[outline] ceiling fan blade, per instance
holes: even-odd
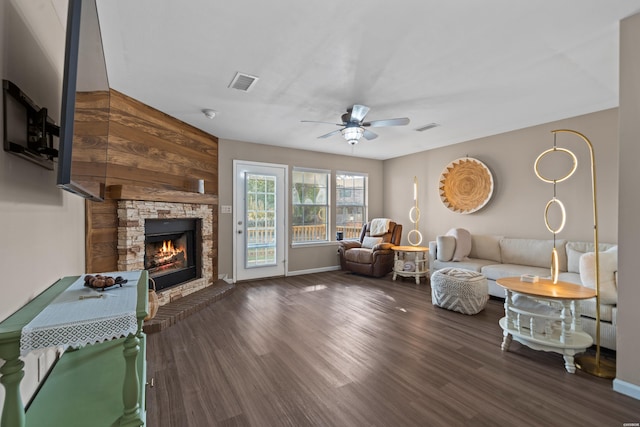
[[[358,122],[358,123],[362,122],[367,113],[369,112],[370,108],[366,106],[354,104],[351,110],[351,115],[349,121],[352,122]]]
[[[365,129],[363,135],[364,138],[368,140],[371,140],[376,138],[379,136],[375,133]]]
[[[342,123],[337,123],[321,121],[305,120],[301,120],[301,122],[306,123],[316,123],[329,124],[339,126],[344,126],[344,124]]]
[[[327,138],[335,134],[337,134],[341,132],[340,128],[339,130],[336,130],[320,136],[319,135],[318,139],[322,139]]]
[[[397,118],[393,119],[389,119],[377,120],[369,122],[363,123],[362,126],[372,127],[395,126],[401,126],[409,124],[410,121],[409,118]]]

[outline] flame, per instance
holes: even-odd
[[[153,253],[149,258],[149,263],[157,269],[173,268],[170,266],[175,266],[179,267],[185,264],[187,260],[186,247],[180,244],[180,242],[175,242],[172,240],[163,240],[161,244],[157,242]]]
[[[162,250],[163,253],[174,253],[178,251],[173,247],[173,244],[171,240],[167,241],[163,241]]]

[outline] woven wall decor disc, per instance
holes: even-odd
[[[486,205],[492,196],[494,185],[493,178],[491,172],[486,165],[477,159],[465,157],[454,160],[446,166],[441,175],[439,182],[439,192],[442,203],[449,209],[454,212],[464,214],[472,213],[480,209]]]

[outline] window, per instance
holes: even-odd
[[[272,266],[276,264],[276,177],[263,174],[246,173],[245,177],[246,217],[246,261],[245,268],[260,266]]]
[[[329,171],[294,168],[292,174],[292,203],[293,207],[292,238],[293,243],[328,241],[328,225],[329,199],[328,188],[329,178]]]
[[[336,172],[336,232],[342,231],[345,239],[358,239],[363,225],[367,220],[367,174],[344,172]]]

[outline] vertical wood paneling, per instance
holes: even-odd
[[[86,201],[86,266],[87,272],[96,272],[117,271],[117,201],[113,200],[106,200],[103,202],[98,202]]]

